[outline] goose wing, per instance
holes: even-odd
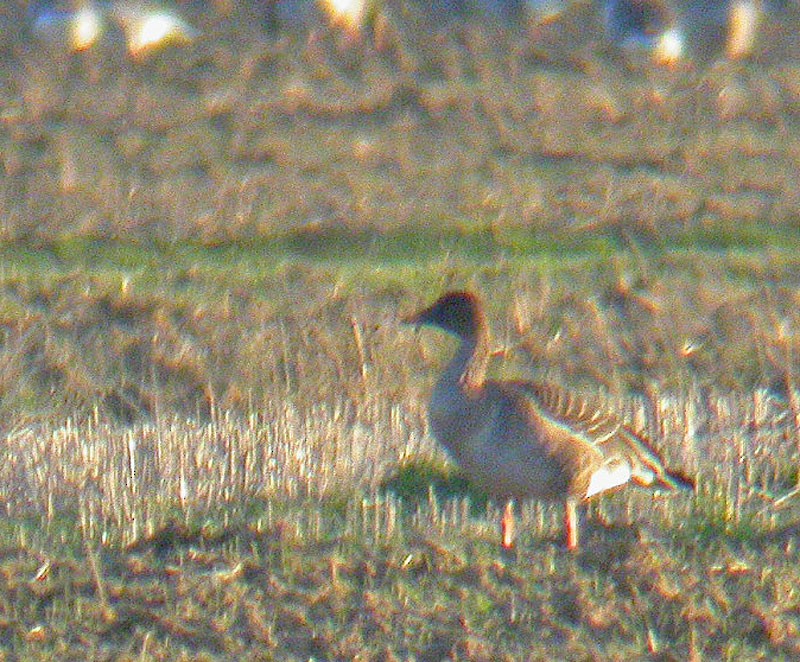
[[[581,396],[574,395],[554,385],[531,382],[510,382],[508,386],[524,397],[531,403],[536,415],[541,418],[559,445],[568,447],[562,451],[580,458],[581,472],[587,482],[585,497],[625,483],[630,479],[642,485],[661,484],[669,489],[692,487],[691,481],[682,476],[668,472],[659,456],[643,436],[634,430],[608,408]]]

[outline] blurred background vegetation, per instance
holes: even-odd
[[[597,5],[575,2],[559,19],[542,24],[495,14],[438,12],[420,2],[386,2],[358,35],[329,26],[317,4],[293,14],[292,3],[220,2],[176,5],[201,35],[192,42],[132,57],[114,34],[79,54],[30,33],[27,2],[7,3],[0,11],[0,253],[0,413],[37,416],[95,411],[124,422],[167,412],[206,417],[214,407],[244,411],[279,397],[321,398],[370,392],[385,400],[417,392],[419,360],[407,357],[415,341],[396,327],[397,310],[409,310],[451,286],[471,287],[487,295],[503,348],[503,369],[542,373],[567,382],[596,382],[613,392],[766,387],[788,396],[796,372],[799,227],[800,79],[797,6],[765,18],[750,58],[727,61],[718,36],[694,42],[690,57],[667,67],[619,49],[604,35]]]

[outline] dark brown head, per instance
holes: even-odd
[[[447,292],[429,307],[410,317],[403,320],[406,324],[436,326],[463,339],[476,339],[483,332],[485,320],[481,302],[474,294],[467,292]]]

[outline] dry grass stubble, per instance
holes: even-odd
[[[428,436],[420,437],[420,409],[370,402],[362,412],[343,402],[306,409],[287,401],[246,418],[219,415],[204,425],[176,419],[124,428],[94,421],[22,427],[6,436],[0,483],[6,513],[1,594],[8,605],[3,626],[3,646],[33,659],[89,649],[97,659],[129,651],[167,659],[177,654],[232,658],[236,656],[404,658],[539,659],[558,650],[565,660],[600,654],[607,659],[641,655],[735,659],[765,655],[789,659],[800,651],[800,602],[793,587],[797,579],[797,506],[789,496],[798,483],[794,426],[785,407],[762,391],[751,397],[664,397],[651,404],[627,402],[628,415],[660,431],[660,444],[670,461],[698,475],[699,490],[693,498],[659,498],[633,490],[608,497],[589,510],[584,549],[573,557],[562,552],[557,509],[533,502],[524,508],[518,551],[506,558],[497,549],[497,507],[471,515],[467,496],[439,497],[434,493],[414,506],[379,486],[410,458],[441,462]]]

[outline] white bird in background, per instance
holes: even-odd
[[[538,23],[546,23],[556,19],[571,5],[582,0],[433,0],[423,4],[433,15],[472,14],[481,14],[493,16],[505,16],[509,18],[521,18]],[[374,15],[386,0],[316,0],[327,15],[330,23],[354,35],[359,33],[370,15]]]
[[[418,0],[421,8],[435,16],[461,15],[468,16],[503,17],[509,21],[520,20],[542,24],[564,19],[573,8],[595,5],[608,41],[626,51],[642,51],[658,63],[672,65],[697,54],[724,51],[728,59],[739,59],[752,55],[764,15],[781,7],[787,0]],[[187,44],[199,36],[199,32],[175,13],[140,0],[121,0],[101,2],[90,0],[46,0],[33,3],[30,10],[34,35],[64,45],[72,51],[85,51],[94,46],[107,30],[110,22],[116,25],[124,32],[128,53],[136,57],[169,45]],[[269,0],[271,8],[290,14],[317,15],[351,36],[357,36],[371,19],[379,15],[390,0]]]
[[[128,51],[135,58],[168,45],[180,45],[189,43],[199,36],[199,32],[180,17],[171,12],[146,4],[128,1],[97,3],[88,1],[79,3],[48,2],[34,4],[30,11],[33,20],[32,29],[36,36],[58,44],[63,44],[72,51],[85,51],[93,47],[107,30],[109,21],[114,23],[123,31]]]
[[[172,13],[161,10],[146,10],[140,5],[128,2],[116,2],[111,7],[109,14],[120,26],[125,34],[128,50],[134,57],[162,47],[168,45],[183,45],[191,43],[200,33],[185,21]]]
[[[563,18],[572,9],[594,4],[599,11],[604,28],[611,42],[625,50],[642,50],[660,64],[673,65],[693,54],[705,52],[716,53],[723,43],[728,59],[739,59],[752,54],[760,24],[765,14],[780,7],[787,0],[430,0],[423,4],[431,14],[445,16],[455,14],[470,16],[504,17],[509,20],[522,20],[538,24],[549,23]],[[326,13],[331,24],[353,34],[358,34],[368,17],[377,13],[386,0],[315,0]]]
[[[643,50],[652,54],[654,60],[663,64],[675,64],[684,54],[684,39],[683,30],[676,12],[670,3],[651,0],[607,0],[603,5],[603,19],[606,32],[612,42],[626,50]]]
[[[327,14],[331,23],[332,24],[339,27],[352,34],[357,34],[361,29],[364,23],[370,3],[369,0],[320,0],[320,4]]]
[[[627,50],[643,50],[652,54],[653,59],[664,64],[674,64],[687,56],[687,50],[698,52],[708,50],[715,51],[714,43],[723,43],[726,56],[730,59],[738,59],[750,56],[753,52],[760,24],[765,14],[781,5],[779,0],[672,0],[604,0],[602,10],[603,20],[606,32],[612,42]]]

